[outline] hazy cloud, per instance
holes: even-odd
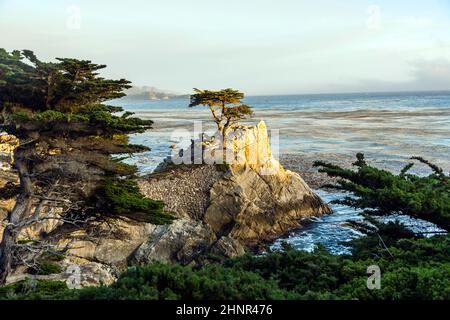
[[[420,61],[413,64],[414,70],[413,74],[415,79],[410,85],[414,89],[418,89],[422,88],[426,90],[450,90],[450,61],[442,59],[437,60],[429,61]]]
[[[192,0],[130,0],[126,2],[76,0],[29,2],[10,0],[0,0],[0,21],[1,47],[8,49],[32,49],[44,60],[64,56],[83,58],[109,65],[103,75],[116,78],[124,77],[136,84],[172,89],[181,92],[190,92],[193,87],[217,88],[236,87],[250,94],[272,94],[365,91],[419,90],[436,90],[449,89],[450,32],[449,9],[442,0],[417,1],[359,0],[340,1],[322,0],[311,1],[289,0],[278,1],[268,0]]]
[[[370,79],[359,79],[350,84],[330,84],[327,86],[330,92],[358,92],[381,91],[427,91],[431,90],[442,91],[450,91],[450,61],[445,59],[437,59],[435,60],[423,60],[410,63],[411,71],[411,80],[407,81],[376,80]]]

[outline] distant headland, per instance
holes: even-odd
[[[181,98],[189,98],[189,94],[183,94],[179,93],[169,90],[161,89],[151,86],[133,86],[125,91],[126,95],[123,99],[136,100],[167,100]]]

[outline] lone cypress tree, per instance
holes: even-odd
[[[189,107],[193,107],[201,105],[208,107],[210,109],[213,119],[216,124],[217,128],[223,139],[223,148],[226,149],[226,138],[229,131],[231,129],[237,125],[239,120],[252,116],[253,112],[251,107],[242,103],[242,99],[244,99],[244,94],[236,90],[230,88],[217,91],[202,90],[200,89],[194,88],[194,94],[190,96],[190,103]]]
[[[128,133],[143,132],[151,127],[152,121],[132,117],[132,113],[104,104],[105,101],[124,96],[123,90],[130,87],[130,82],[124,79],[112,80],[99,76],[98,71],[106,67],[84,60],[57,58],[57,62],[42,62],[29,50],[8,52],[0,48],[0,129],[19,138],[20,144],[14,152],[14,167],[20,179],[20,186],[6,185],[11,190],[1,190],[0,194],[11,194],[12,189],[16,190],[16,203],[9,215],[0,245],[0,285],[4,284],[19,249],[17,240],[22,230],[33,223],[47,219],[60,219],[66,223],[77,226],[113,215],[124,215],[158,224],[170,223],[173,219],[165,210],[162,202],[144,198],[140,193],[136,183],[133,179],[136,168],[120,161],[112,155],[127,154],[147,150],[145,146],[128,144]]]

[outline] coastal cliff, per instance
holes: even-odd
[[[233,148],[236,154],[236,161],[229,166],[229,173],[216,182],[210,192],[210,204],[205,213],[204,220],[219,235],[228,235],[245,243],[256,242],[281,235],[291,228],[300,226],[300,219],[332,212],[330,208],[314,193],[297,173],[284,169],[272,155],[265,122],[261,121],[257,126],[243,129],[233,139]]]
[[[201,221],[212,229],[218,239],[224,236],[234,239],[245,246],[268,240],[281,235],[292,228],[299,227],[301,219],[324,214],[331,212],[330,208],[314,193],[297,173],[284,169],[272,155],[266,125],[262,120],[258,125],[242,127],[232,138],[230,142],[234,156],[234,161],[225,165],[193,165],[171,166],[170,159],[166,162],[170,164],[162,172],[150,175],[139,182],[142,193],[151,198],[165,201],[168,205],[169,210],[176,212],[180,217]],[[208,149],[203,151],[204,155],[212,155],[220,146],[208,144]]]
[[[91,225],[89,230],[65,228],[51,219],[32,226],[26,231],[34,237],[51,237],[55,246],[67,249],[65,258],[59,263],[65,271],[58,275],[38,276],[47,279],[68,280],[72,275],[66,270],[72,270],[74,265],[80,271],[81,277],[78,287],[112,283],[121,271],[131,265],[142,265],[158,261],[188,264],[199,264],[205,252],[224,257],[240,256],[251,246],[281,236],[289,230],[301,226],[301,219],[332,212],[330,208],[313,192],[298,174],[284,169],[272,155],[267,130],[263,121],[256,126],[245,126],[235,133],[230,141],[235,158],[231,163],[220,165],[174,165],[167,161],[165,169],[141,178],[138,182],[141,192],[148,198],[165,201],[167,210],[173,213],[177,218],[172,224],[159,226],[126,218],[117,219],[111,218]],[[7,282],[14,282],[26,276],[26,269],[18,267]],[[218,149],[218,145],[210,144],[210,150],[203,150],[211,155]],[[95,235],[90,234],[90,229],[96,229]],[[15,201],[10,199],[9,209]]]

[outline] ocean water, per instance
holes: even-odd
[[[279,134],[278,150],[280,155],[300,155],[317,159],[326,159],[333,155],[349,156],[363,151],[366,157],[391,169],[397,169],[403,166],[410,156],[416,155],[424,157],[435,162],[448,171],[450,167],[449,161],[450,147],[450,92],[339,94],[247,97],[244,102],[254,106],[255,116],[247,122],[254,123],[260,120],[266,121],[269,130]],[[112,103],[134,112],[141,117],[155,120],[154,129],[144,134],[135,135],[131,137],[132,142],[141,143],[151,147],[152,151],[138,155],[130,161],[136,163],[143,172],[151,171],[170,151],[169,146],[180,141],[180,130],[193,133],[195,121],[202,121],[204,130],[213,128],[207,108],[202,107],[188,108],[189,101],[185,99],[158,101],[120,99]]]
[[[286,236],[278,239],[271,244],[272,250],[278,250],[282,247],[282,243],[286,243],[298,249],[312,252],[317,244],[323,244],[332,254],[351,254],[350,247],[345,244],[351,240],[363,236],[364,234],[348,226],[345,222],[352,221],[361,222],[364,218],[359,214],[362,210],[356,210],[348,206],[332,204],[333,214],[323,216],[307,220],[301,228],[292,231]],[[420,234],[425,237],[429,237],[446,231],[429,222],[409,217],[405,215],[393,214],[393,215],[382,217],[378,219],[381,222],[398,221],[402,223],[408,228]],[[325,202],[329,202],[344,197],[346,194],[338,192],[331,192],[319,189],[315,190]]]
[[[278,151],[280,158],[300,159],[334,161],[347,161],[358,152],[363,152],[371,163],[389,170],[398,171],[408,162],[411,156],[421,156],[441,166],[446,171],[450,171],[450,92],[412,92],[404,93],[332,94],[310,95],[260,96],[246,98],[244,102],[254,107],[255,116],[246,123],[255,123],[264,119],[272,137],[271,147]],[[134,112],[141,117],[154,120],[154,128],[143,134],[131,135],[130,142],[148,145],[153,150],[136,155],[126,161],[137,165],[141,173],[151,172],[171,151],[170,146],[174,144],[181,146],[188,143],[194,136],[194,123],[201,121],[202,130],[212,130],[213,126],[208,109],[203,107],[188,108],[188,99],[156,101],[119,99],[110,103]],[[289,242],[299,249],[310,250],[318,243],[322,243],[335,253],[345,253],[347,249],[341,243],[361,235],[340,223],[346,220],[359,219],[358,212],[348,207],[334,206],[334,214],[313,222],[282,240]],[[340,194],[331,194],[319,189],[319,192],[326,201],[344,195]],[[419,174],[426,174],[430,171],[424,165],[416,165],[412,171]],[[414,222],[418,227],[433,230],[433,226],[424,225],[419,222]],[[279,245],[279,240],[274,246]]]

